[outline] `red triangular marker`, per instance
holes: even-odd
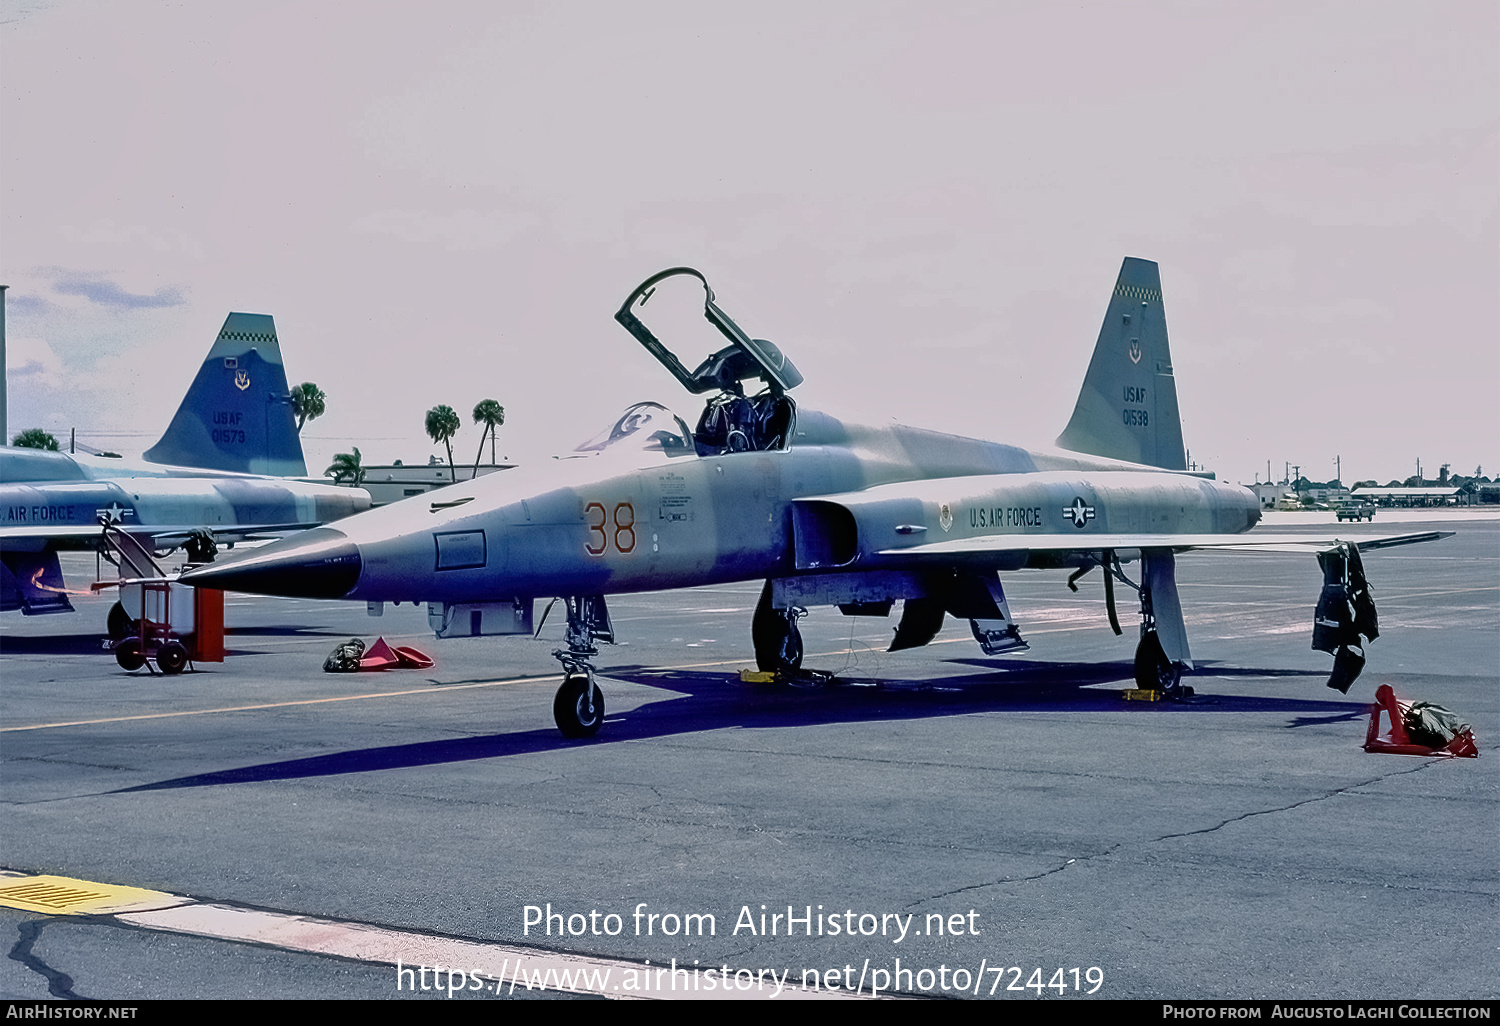
[[[398,666],[400,661],[396,654],[382,637],[378,637],[376,642],[368,648],[360,660],[360,667],[361,671],[374,670],[382,670]]]

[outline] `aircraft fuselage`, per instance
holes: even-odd
[[[1049,454],[903,427],[860,428],[807,412],[795,444],[787,450],[703,456],[639,451],[570,457],[445,489],[433,498],[404,501],[340,522],[336,529],[357,548],[359,571],[342,597],[375,601],[479,602],[501,598],[632,592],[831,571],[901,567],[903,547],[996,534],[1076,534],[1081,548],[1091,533],[1234,533],[1248,530],[1259,518],[1257,501],[1247,489],[1197,477],[1063,454]],[[990,561],[997,568],[1059,564],[1009,552]]]

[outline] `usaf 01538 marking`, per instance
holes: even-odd
[[[787,677],[801,672],[799,617],[810,605],[836,605],[850,615],[888,615],[902,601],[892,649],[928,644],[948,615],[968,620],[977,643],[989,654],[1026,647],[1006,602],[999,572],[1029,568],[1103,571],[1105,598],[1116,631],[1115,582],[1136,593],[1141,614],[1135,673],[1141,686],[1173,691],[1192,659],[1175,581],[1174,553],[1200,548],[1331,544],[1332,538],[1256,537],[1259,505],[1250,490],[1187,471],[1156,263],[1125,259],[1073,414],[1053,450],[1038,451],[899,425],[861,426],[797,407],[790,394],[803,377],[776,345],[747,335],[718,305],[704,277],[692,268],[672,268],[651,277],[631,292],[615,317],[692,395],[709,395],[693,427],[658,403],[639,403],[569,457],[444,488],[442,501],[404,501],[184,574],[186,582],[230,590],[309,597],[426,602],[438,636],[531,633],[535,598],[562,598],[567,611],[566,646],[554,652],[565,670],[553,711],[563,733],[583,737],[599,730],[605,710],[593,667],[597,640],[614,641],[605,595],[757,579],[766,581],[750,627],[757,664]],[[701,299],[703,316],[727,343],[690,370],[642,319],[654,297],[685,288]],[[444,560],[442,539],[457,537],[483,559]]]

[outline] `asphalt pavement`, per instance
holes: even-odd
[[[1311,555],[1191,553],[1177,560],[1195,663],[1192,702],[1128,703],[1135,618],[1123,604],[1124,638],[1109,631],[1097,572],[1069,591],[1063,573],[1010,573],[1003,582],[1030,651],[988,659],[952,619],[931,647],[885,653],[895,619],[851,618],[820,608],[802,622],[808,664],[838,676],[820,689],[744,683],[758,582],[609,599],[620,642],[599,657],[608,718],[598,738],[569,742],[551,724],[562,619],[556,610],[537,638],[433,640],[422,608],[400,605],[373,619],[360,604],[228,596],[228,659],[173,678],[122,671],[99,643],[109,598],[77,597],[77,615],[0,620],[0,869],[163,892],[134,911],[72,915],[0,907],[10,957],[0,967],[0,995],[8,999],[547,997],[563,995],[741,997],[892,993],[1005,998],[1494,999],[1500,991],[1500,793],[1492,741],[1500,736],[1500,520],[1455,513],[1339,528],[1348,537],[1435,528],[1458,533],[1440,542],[1374,552],[1364,562],[1382,618],[1365,673],[1346,697],[1324,686],[1332,658],[1309,647],[1320,574]],[[1375,687],[1386,682],[1400,698],[1440,702],[1474,724],[1480,759],[1369,755],[1361,749]],[[431,653],[433,669],[324,674],[323,659],[340,640],[378,636]],[[523,958],[610,970],[602,986],[533,985]],[[408,967],[447,958],[448,976],[398,974],[391,952]],[[93,556],[70,557],[71,586],[92,578]],[[1306,524],[1272,520],[1263,530],[1306,531]]]

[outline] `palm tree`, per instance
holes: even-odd
[[[23,431],[14,437],[12,441],[12,446],[53,451],[59,451],[59,444],[55,436],[39,428],[31,428]]]
[[[357,487],[363,483],[366,473],[362,465],[361,454],[358,447],[354,447],[352,453],[339,453],[334,456],[333,462],[324,472],[325,476],[331,476],[336,484],[342,483],[347,478],[353,486]]]
[[[451,480],[456,483],[456,471],[454,467],[451,444],[451,440],[461,426],[461,421],[458,415],[449,405],[438,405],[428,411],[425,420],[426,432],[434,442],[442,442],[447,449]]]
[[[304,382],[291,391],[291,402],[297,421],[296,427],[299,432],[307,421],[321,416],[325,411],[325,393],[313,382]]]
[[[494,399],[486,399],[477,404],[472,411],[473,423],[486,425],[482,433],[474,467],[474,477],[478,477],[477,473],[486,433],[490,436],[492,451],[492,464],[495,464],[495,441],[496,429],[504,424],[505,416],[504,408]]]

